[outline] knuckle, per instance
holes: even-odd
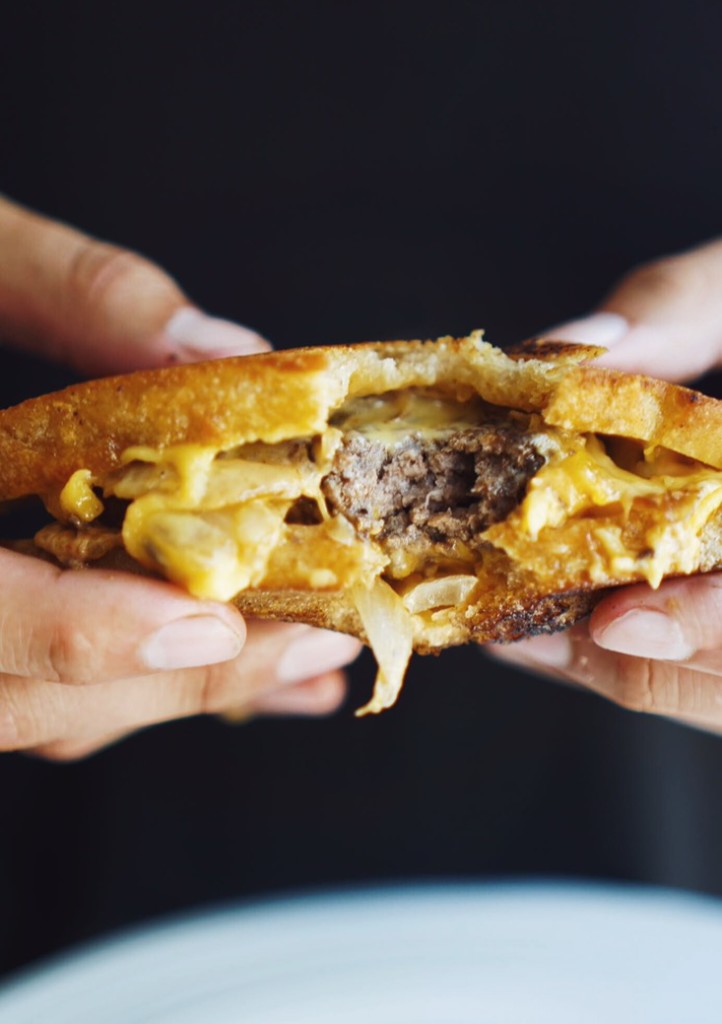
[[[50,681],[66,683],[83,683],[95,681],[92,669],[94,645],[84,630],[78,623],[71,621],[59,621],[55,626],[47,646],[47,665],[45,673]]]
[[[649,692],[644,686],[640,686],[637,680],[624,679],[617,686],[613,694],[614,701],[625,710],[638,713],[650,713],[653,709],[653,702]]]
[[[240,686],[238,673],[233,662],[207,666],[204,670],[200,685],[196,692],[196,702],[195,713],[204,714],[218,714],[237,704],[248,696],[243,691],[247,687]]]
[[[72,302],[80,301],[94,309],[102,309],[114,304],[116,297],[121,298],[138,279],[151,273],[161,276],[161,272],[150,262],[133,252],[105,243],[93,241],[82,241],[79,245],[70,263],[68,273],[68,291]]]
[[[627,660],[618,678],[614,693],[615,702],[627,710],[639,713],[669,714],[680,710],[679,668],[675,664],[640,658]]]

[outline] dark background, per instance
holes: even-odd
[[[7,194],[96,234],[140,250],[169,268],[202,306],[257,328],[281,346],[458,333],[483,325],[491,339],[505,344],[589,308],[627,267],[713,236],[722,222],[721,6],[705,3],[453,2],[307,2],[157,4],[35,3],[6,7],[0,19],[0,186]],[[378,719],[355,721],[348,708],[328,722],[260,721],[238,729],[201,719],[150,730],[84,763],[60,767],[13,754],[0,761],[0,969],[7,969],[82,938],[174,909],[286,889],[372,879],[545,874],[623,878],[722,892],[722,741],[661,721],[633,716],[593,697],[511,672],[466,649],[414,663],[398,708]],[[70,380],[69,375],[4,351],[0,399],[10,402]],[[353,707],[367,696],[373,667],[366,657],[354,671]]]

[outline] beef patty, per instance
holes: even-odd
[[[354,432],[347,434],[337,449],[331,471],[322,484],[324,495],[331,509],[346,516],[361,534],[392,543],[423,540],[443,544],[459,540],[474,547],[478,534],[494,523],[502,520],[523,500],[529,480],[545,461],[521,426],[512,421],[488,423],[449,432],[440,437],[429,438],[416,431],[391,444]]]

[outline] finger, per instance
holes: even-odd
[[[116,372],[267,350],[271,346],[251,330],[208,316],[194,308],[175,282],[155,264],[140,256],[93,238],[29,211],[0,197],[0,336],[4,341],[74,366],[86,374]]]
[[[586,624],[581,624],[568,631],[545,638],[540,637],[522,641],[498,652],[502,658],[529,669],[583,686],[630,710],[657,714],[711,729],[722,728],[722,680],[720,676],[700,671],[683,663],[620,654],[600,648],[592,639]]]
[[[350,636],[297,624],[289,625],[251,620],[248,624],[249,634],[243,658],[238,662],[249,679],[261,681],[244,692],[242,700],[237,700],[235,683],[230,682],[230,690],[224,691],[231,678],[227,672],[219,674],[220,691],[208,696],[208,700],[229,722],[242,722],[257,714],[326,714],[336,709],[345,694],[345,679],[337,670],[347,667],[362,651],[362,644]]]
[[[342,672],[337,671],[327,673],[288,688],[274,691],[256,701],[251,708],[252,714],[265,714],[277,716],[322,716],[332,714],[342,705],[347,692],[347,680]]]
[[[235,609],[229,605],[195,600],[171,584],[103,570],[84,572],[67,570],[0,548],[0,672],[64,683],[92,683],[144,673],[211,664],[236,657],[246,639],[244,621]]]
[[[636,657],[678,662],[705,672],[722,675],[722,574],[716,573],[689,578],[665,581],[656,591],[643,584],[622,588],[603,599],[594,611],[589,624],[589,633],[596,644],[607,650]]]
[[[620,283],[602,303],[598,312],[544,332],[545,337],[608,346],[611,351],[601,358],[600,364],[675,381],[694,378],[722,364],[722,241],[714,241],[688,252],[651,263],[634,270]]]
[[[352,638],[304,626],[253,622],[245,649],[240,656],[225,664],[111,681],[93,686],[71,687],[48,681],[0,675],[0,750],[55,750],[89,750],[102,739],[164,721],[206,713],[219,714],[230,708],[251,708],[267,695],[306,679],[331,674],[353,659],[361,646]],[[315,652],[314,671],[301,664],[311,648]],[[289,673],[288,662],[297,662],[297,668]],[[308,701],[304,713],[309,713]]]
[[[240,711],[243,718],[249,705],[273,694],[348,666],[360,653],[362,646],[358,640],[345,634],[314,628],[301,624],[287,624],[268,621],[251,620],[247,623],[248,633],[246,644],[241,655],[233,661],[222,666],[211,666],[204,675],[199,710],[208,713],[223,713]]]
[[[236,716],[238,721],[246,721],[261,715],[316,717],[329,715],[338,710],[345,698],[347,690],[347,679],[341,671],[328,673],[290,687],[273,692],[255,701],[250,701],[245,708],[245,714]],[[47,760],[60,761],[74,761],[86,758],[122,740],[132,733],[132,729],[123,729],[88,738],[60,740],[35,747],[25,752]]]

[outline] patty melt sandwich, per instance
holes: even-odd
[[[301,621],[358,635],[373,648],[380,667],[374,694],[364,711],[379,711],[395,702],[412,651],[431,652],[469,641],[506,641],[567,626],[587,613],[601,590],[641,579],[656,587],[665,576],[707,571],[722,565],[722,403],[681,387],[593,366],[601,350],[539,341],[510,356],[486,343],[478,332],[468,338],[293,350],[148,371],[84,383],[0,412],[0,502],[38,494],[54,520],[34,537],[32,549],[66,566],[116,565],[165,576],[200,598],[234,601],[245,614]]]

